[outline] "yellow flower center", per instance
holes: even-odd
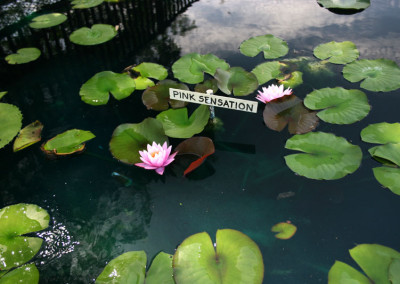
[[[159,151],[153,151],[155,152],[151,152],[150,154],[153,159],[155,156],[155,155],[159,154]]]

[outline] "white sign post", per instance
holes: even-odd
[[[212,107],[218,107],[236,110],[248,112],[257,113],[258,102],[239,99],[213,95],[213,90],[207,90],[207,94],[202,93],[183,90],[171,88],[169,90],[170,99],[190,102],[199,104],[203,104],[208,105]],[[211,112],[214,111],[210,108]]]

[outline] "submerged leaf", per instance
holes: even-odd
[[[339,179],[357,170],[361,163],[362,155],[360,147],[350,143],[345,139],[329,133],[319,132],[311,132],[303,135],[295,135],[287,140],[285,147],[287,149],[302,151],[304,153],[285,156],[286,163],[291,170],[302,176],[313,179],[321,179],[330,180]]]
[[[172,80],[164,80],[157,83],[156,85],[145,90],[142,95],[142,100],[143,104],[148,108],[146,109],[152,109],[158,111],[168,110],[170,104],[172,108],[180,108],[184,107],[189,103],[182,101],[170,99],[169,93],[169,89],[171,88],[185,90],[189,90],[188,86],[182,83],[179,83]]]
[[[147,118],[140,123],[134,124],[121,124],[113,132],[111,140],[109,144],[111,153],[112,153],[113,157],[124,163],[131,165],[141,162],[140,157],[139,150],[146,149],[147,145],[155,142],[159,144],[162,144],[169,139],[165,134],[162,124],[157,120],[153,118]]]
[[[51,27],[56,26],[62,23],[67,20],[67,16],[63,14],[59,13],[48,13],[50,14],[46,14],[33,18],[31,23],[28,25],[32,28],[39,29]]]
[[[289,95],[272,101],[266,104],[263,114],[264,121],[268,128],[277,131],[282,131],[288,124],[288,129],[291,134],[300,134],[309,132],[316,128],[318,122],[318,118],[315,112],[309,110],[304,107],[302,101],[297,97],[293,95]]]
[[[22,114],[19,109],[19,108],[13,105],[4,103],[0,103],[0,149],[9,143],[18,133],[22,126]]]
[[[355,90],[347,90],[340,87],[334,88],[326,88],[315,90],[307,95],[304,101],[305,106],[310,109],[315,110],[326,109],[321,111],[316,115],[323,120],[330,123],[343,124],[350,124],[360,120],[367,116],[371,108],[368,102],[367,96],[362,91],[354,89]]]
[[[88,141],[94,138],[96,136],[91,132],[77,129],[73,129],[64,132],[47,141],[45,144],[43,144],[41,149],[48,155],[67,155],[80,152],[84,150],[85,146],[84,142]]]
[[[255,284],[261,284],[263,280],[264,266],[262,256],[257,244],[252,241],[248,236],[238,231],[230,229],[217,230],[216,241],[216,249],[214,249],[213,243],[210,237],[206,232],[195,234],[187,238],[180,244],[175,253],[173,258],[174,276],[176,283],[191,283],[195,284],[214,283],[232,283]]]
[[[116,100],[121,100],[131,95],[135,88],[135,82],[129,75],[125,74],[120,74],[109,71],[104,71],[96,74],[86,82],[82,86],[79,93],[83,102],[92,105],[103,105],[108,103],[109,97],[110,92]]]
[[[36,121],[32,123],[23,128],[19,133],[17,138],[15,139],[13,147],[14,152],[16,152],[25,148],[31,145],[40,141],[41,139],[41,133],[43,128],[43,124],[39,121]]]
[[[297,231],[297,227],[294,225],[288,222],[280,222],[282,223],[275,224],[271,229],[272,233],[273,232],[279,233],[275,235],[276,238],[286,240],[291,238],[296,232]]]
[[[295,71],[293,72],[288,74],[282,75],[277,77],[278,81],[278,83],[284,85],[285,88],[292,88],[292,89],[302,84],[303,82],[303,81],[302,77],[303,73],[299,71]]]
[[[39,283],[39,272],[36,266],[32,263],[33,264],[28,264],[17,268],[7,273],[3,276],[1,276],[1,270],[0,273],[0,284],[11,284],[20,283],[35,284]]]
[[[115,27],[107,24],[96,24],[91,27],[92,28],[84,27],[74,31],[70,36],[70,41],[76,44],[81,45],[95,45],[103,43],[108,41],[115,37],[117,34]]]
[[[318,58],[322,60],[328,59],[329,62],[336,64],[345,64],[355,61],[359,56],[359,52],[356,47],[354,43],[350,41],[338,42],[332,41],[328,43],[321,44],[314,48],[314,55]]]
[[[374,60],[362,59],[353,62],[343,67],[343,75],[345,79],[351,82],[357,82],[362,81],[360,85],[363,88],[371,91],[380,92],[378,91],[385,92],[392,91],[400,88],[400,69],[398,65],[394,61],[386,59],[378,59]]]
[[[185,140],[178,145],[175,149],[178,153],[178,155],[194,155],[200,157],[191,163],[188,168],[184,171],[184,175],[186,175],[194,170],[200,166],[208,156],[212,155],[215,151],[214,143],[210,138],[206,137],[192,137],[186,140]]]
[[[218,68],[215,73],[213,77],[217,80],[218,88],[226,94],[231,94],[232,91],[234,96],[245,96],[255,91],[258,87],[258,81],[256,77],[253,73],[248,72],[240,67],[233,67],[227,70],[220,69]]]
[[[0,270],[7,270],[25,263],[31,259],[39,250],[43,241],[42,238],[22,236],[26,234],[42,230],[48,227],[50,217],[46,210],[36,205],[20,203],[2,208],[0,211],[0,254],[1,258],[0,265]]]
[[[265,59],[274,59],[283,56],[287,54],[289,49],[287,43],[281,39],[270,34],[265,35],[253,37],[241,43],[240,48],[240,52],[246,56],[253,57],[257,55],[262,51]]]
[[[32,47],[30,48],[22,48],[17,50],[17,53],[6,56],[5,59],[8,63],[9,64],[22,64],[30,62],[35,60],[39,58],[41,54],[41,51],[36,48]]]
[[[213,75],[216,71],[218,67],[223,70],[227,70],[230,65],[223,60],[212,54],[203,55],[196,53],[191,53],[185,55],[176,61],[172,66],[172,70],[174,74],[174,77],[183,82],[193,84],[201,83],[204,79],[204,72]]]
[[[164,111],[157,115],[157,119],[162,123],[166,135],[170,137],[179,138],[189,138],[203,131],[208,122],[210,115],[209,107],[205,105],[200,105],[192,114],[189,119],[187,108],[171,109]]]

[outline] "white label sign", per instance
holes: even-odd
[[[238,99],[213,95],[211,90],[207,91],[207,94],[202,93],[183,90],[178,89],[170,88],[169,93],[171,99],[190,102],[199,104],[203,104],[218,107],[231,109],[248,112],[257,113],[258,102]]]

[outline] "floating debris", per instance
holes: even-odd
[[[277,199],[278,200],[291,197],[295,195],[295,192],[291,191],[287,191],[289,192],[283,192],[278,194]]]

